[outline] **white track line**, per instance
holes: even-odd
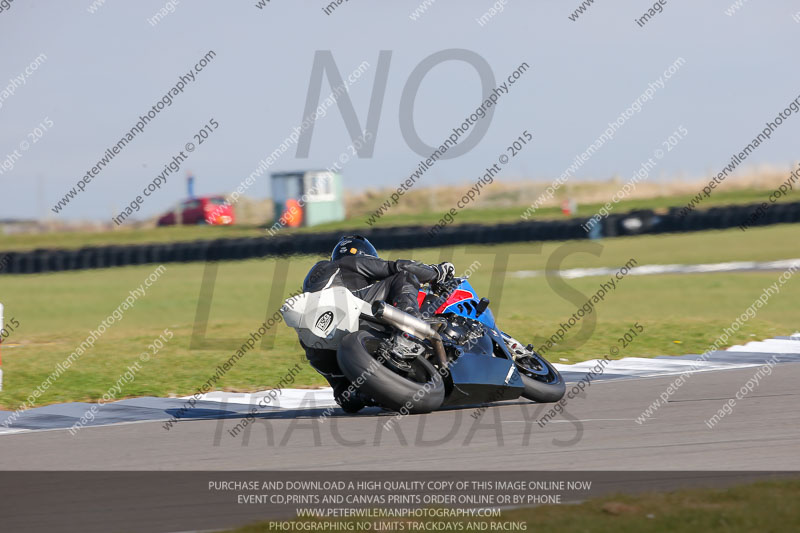
[[[800,340],[773,339],[769,339],[764,341],[753,341],[741,346],[733,346],[727,351],[736,352],[778,353],[787,354],[795,354],[800,353]]]
[[[774,261],[762,262],[746,261],[688,265],[684,264],[645,265],[630,268],[627,275],[638,275],[704,273],[747,271],[753,271],[784,270],[794,266],[800,266],[800,258]],[[570,279],[594,276],[604,276],[614,274],[620,271],[618,267],[604,268],[579,268],[556,271],[562,278]],[[548,271],[521,270],[509,273],[514,277],[524,278],[544,276]]]
[[[333,389],[329,387],[317,389],[283,389],[275,400],[262,402],[268,407],[290,409],[332,407],[338,407],[333,398]],[[235,393],[219,391],[214,391],[201,396],[199,401],[207,401],[238,404],[257,405],[260,400],[269,396],[270,391],[262,391],[250,393]],[[188,396],[181,399],[188,399],[193,396]]]
[[[652,358],[627,357],[606,363],[602,374],[608,375],[644,378],[679,374],[733,369],[760,366],[760,363],[746,363],[707,361],[701,361],[690,358],[681,359],[669,357]],[[283,389],[275,401],[266,404],[269,406],[289,409],[338,407],[333,399],[332,388],[328,387],[321,389]],[[743,346],[734,346],[725,351],[732,352],[765,353],[787,353],[800,354],[800,340],[769,339],[765,341],[750,342]],[[254,405],[262,398],[268,397],[269,391],[250,393],[235,393],[216,391],[201,396],[199,400]],[[572,374],[588,373],[602,361],[595,359],[572,364],[553,364],[560,372]]]

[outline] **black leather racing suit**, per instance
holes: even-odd
[[[347,256],[334,261],[321,261],[315,264],[309,272],[303,284],[303,292],[314,292],[333,286],[344,286],[359,298],[368,302],[383,300],[404,311],[419,315],[417,296],[421,284],[436,280],[438,273],[435,267],[409,260],[388,261],[378,258],[363,255],[359,256]],[[334,396],[339,404],[347,411],[356,411],[364,405],[357,397],[345,393],[351,383],[342,373],[338,365],[335,351],[303,346],[310,364],[327,379],[334,391]]]

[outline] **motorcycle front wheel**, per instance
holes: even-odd
[[[522,378],[524,389],[522,396],[529,400],[541,403],[553,403],[558,401],[565,395],[565,382],[560,373],[546,359],[533,351],[530,355],[519,357],[515,360],[515,364]]]

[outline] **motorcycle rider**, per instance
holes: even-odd
[[[361,235],[349,235],[341,238],[334,248],[330,260],[319,261],[311,268],[303,283],[303,292],[314,292],[333,286],[343,286],[357,297],[369,303],[383,300],[412,315],[421,317],[417,301],[418,292],[422,283],[442,283],[453,277],[455,270],[452,263],[446,262],[436,265],[429,265],[410,260],[387,261],[380,258],[374,246]],[[357,393],[339,368],[335,351],[308,347],[301,342],[311,366],[326,378],[333,389],[336,402],[347,412],[356,412],[372,402]]]

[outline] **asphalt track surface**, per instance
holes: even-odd
[[[393,478],[464,479],[478,471],[495,470],[495,479],[594,478],[596,487],[588,497],[620,492],[631,493],[692,487],[722,487],[761,479],[789,476],[800,479],[799,362],[779,363],[711,429],[704,423],[740,390],[762,366],[693,373],[646,422],[635,422],[646,408],[677,379],[675,375],[594,381],[584,394],[568,401],[565,412],[541,426],[535,421],[546,415],[548,407],[527,402],[512,402],[404,417],[389,430],[384,427],[395,415],[375,410],[350,417],[339,411],[320,422],[324,409],[292,410],[265,413],[243,433],[232,437],[228,431],[243,419],[186,419],[167,431],[162,421],[143,421],[85,428],[73,436],[65,428],[6,434],[0,440],[0,515],[3,531],[160,532],[212,531],[258,521],[293,518],[285,505],[237,505],[236,496],[207,490],[210,479],[276,479],[284,470],[289,479],[321,479],[339,474],[350,480],[365,476],[381,480]]]
[[[650,419],[640,424],[635,420],[676,378],[672,376],[593,382],[583,397],[576,397],[566,403],[566,415],[557,416],[541,427],[535,422],[546,414],[548,407],[520,401],[491,405],[482,412],[473,407],[402,418],[387,430],[384,425],[395,415],[375,410],[349,417],[340,411],[320,422],[322,409],[266,413],[236,437],[228,433],[241,419],[183,420],[167,432],[161,422],[142,422],[85,428],[73,437],[65,430],[40,431],[6,435],[0,438],[0,470],[543,470],[705,470],[800,471],[800,389],[800,363],[782,363],[741,400],[711,429],[705,423],[752,378],[758,367],[694,373]]]

